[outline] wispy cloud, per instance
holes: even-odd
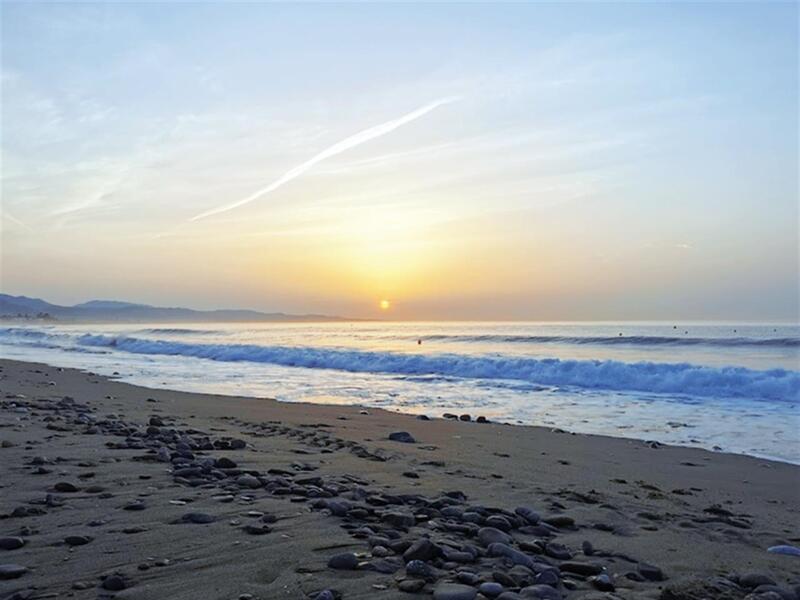
[[[274,191],[285,184],[303,174],[317,163],[376,138],[387,134],[402,126],[420,118],[439,107],[453,102],[459,99],[458,97],[446,97],[427,104],[398,118],[372,127],[355,134],[329,147],[303,163],[291,169],[278,179],[269,185],[238,201],[209,210],[194,216],[189,221],[195,221],[235,209],[250,203],[259,198]]]
[[[5,220],[17,226],[25,229],[29,231],[33,231],[31,227],[8,212],[6,209],[0,208],[0,223]]]

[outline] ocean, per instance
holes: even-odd
[[[800,325],[677,323],[563,323],[339,322],[335,323],[247,324],[6,325],[0,328],[0,354],[5,358],[45,362],[57,366],[82,368],[144,386],[211,393],[275,398],[281,401],[364,405],[434,417],[446,412],[484,416],[494,421],[562,428],[569,431],[625,437],[746,454],[800,464]]]

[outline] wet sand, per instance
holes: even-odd
[[[493,598],[502,587],[506,598],[795,598],[800,578],[800,557],[766,552],[770,546],[800,546],[800,467],[756,458],[532,427],[419,418],[361,407],[278,403],[272,400],[150,390],[81,371],[3,360],[0,368],[0,566],[0,598],[99,597],[137,598],[414,598],[414,594],[439,598]],[[414,442],[390,441],[393,432],[407,432]]]

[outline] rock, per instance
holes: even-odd
[[[555,515],[543,519],[544,522],[555,527],[562,528],[571,528],[575,526],[574,518],[564,515]]]
[[[206,513],[198,512],[191,512],[185,514],[181,517],[180,522],[197,524],[207,524],[216,521],[216,517],[212,515]]]
[[[0,580],[16,579],[20,577],[30,570],[26,567],[15,564],[0,564]]]
[[[467,414],[463,414],[459,416],[459,420],[462,421],[467,422],[471,421],[471,415]]]
[[[442,416],[443,418],[453,420],[457,420],[459,416],[452,413],[443,413]]]
[[[490,598],[494,598],[498,596],[504,592],[505,588],[500,584],[496,582],[485,582],[479,585],[479,592],[485,596]]]
[[[359,560],[355,554],[351,552],[334,555],[328,560],[328,567],[337,570],[355,570],[358,566]]]
[[[407,528],[414,526],[416,522],[415,516],[399,512],[387,512],[382,515],[382,520],[396,527]]]
[[[562,600],[562,594],[555,588],[548,585],[536,584],[536,585],[525,587],[520,592],[521,597],[526,598],[533,598],[541,600]]]
[[[419,474],[413,471],[407,471],[402,474],[405,477],[415,479],[419,479]]]
[[[495,543],[508,544],[511,540],[510,536],[502,531],[493,527],[484,527],[480,529],[479,528],[477,536],[478,540],[482,545],[487,547],[491,544]]]
[[[393,441],[405,443],[416,443],[416,440],[408,432],[402,431],[394,432],[389,434],[388,439]]]
[[[425,421],[429,421],[430,419],[427,415],[423,414],[421,414],[416,417],[419,420]]]
[[[328,589],[320,591],[317,595],[314,596],[314,600],[340,600],[341,596],[337,591]]]
[[[432,567],[426,563],[420,560],[412,560],[406,564],[406,574],[411,577],[427,580],[434,580],[436,577],[436,573]]]
[[[531,525],[537,525],[541,519],[540,515],[534,510],[528,507],[517,507],[515,510],[515,514],[516,514],[524,519]]]
[[[215,460],[214,465],[216,468],[223,469],[232,469],[237,467],[237,463],[230,459],[226,457],[222,457]]]
[[[0,549],[7,550],[14,550],[20,548],[25,545],[26,542],[24,538],[20,537],[0,537]]]
[[[739,577],[739,584],[743,587],[751,589],[763,585],[776,585],[776,582],[768,576],[758,573],[747,573]],[[644,573],[641,574],[647,577]]]
[[[231,439],[229,445],[230,449],[235,450],[243,449],[246,448],[246,443],[244,440],[238,439]]]
[[[800,557],[800,548],[795,546],[787,545],[777,545],[777,546],[768,547],[767,551],[770,553],[786,555],[791,556],[795,556]]]
[[[54,490],[61,493],[71,493],[79,491],[78,487],[71,483],[61,481],[63,482],[57,482],[53,487]]]
[[[2,440],[4,441],[0,442],[0,447],[5,448],[9,448],[14,447],[14,444],[10,441],[6,440]]]
[[[507,558],[517,565],[522,565],[532,570],[534,566],[533,560],[527,555],[520,551],[516,550],[505,544],[499,543],[491,543],[488,548],[488,552],[489,556],[498,557],[502,556]]]
[[[434,600],[474,600],[477,595],[477,590],[474,588],[463,584],[449,583],[444,582],[437,585],[434,590],[433,595]]]
[[[421,538],[412,544],[403,554],[404,561],[408,562],[414,560],[430,561],[441,555],[441,548],[426,538]]]
[[[646,579],[650,581],[663,581],[665,577],[662,571],[659,567],[645,563],[639,563],[638,568],[638,572]]]
[[[606,573],[602,573],[591,579],[591,582],[597,590],[611,592],[615,591],[615,586],[610,576]]]
[[[479,423],[489,423],[489,420],[484,416],[481,415],[477,417],[476,422]]]
[[[101,585],[102,588],[109,591],[121,591],[127,588],[128,584],[125,578],[121,575],[114,574],[106,577],[103,581]]]
[[[236,481],[237,485],[241,487],[246,487],[252,489],[258,488],[262,486],[261,481],[254,476],[247,474],[243,474],[238,477]]]
[[[420,591],[424,588],[426,583],[424,579],[407,579],[400,582],[398,586],[399,590],[408,593],[416,593]]]
[[[257,525],[251,524],[247,524],[242,529],[247,533],[253,535],[264,535],[269,533],[273,530],[266,524]]]
[[[596,564],[576,561],[567,561],[560,564],[559,567],[562,571],[573,573],[584,576],[599,575],[603,570],[601,566]]]
[[[594,553],[594,548],[590,541],[586,540],[582,542],[582,551],[584,555],[589,556],[593,555]]]
[[[89,536],[75,535],[65,537],[65,543],[70,546],[78,546],[85,545],[91,542],[93,538]]]
[[[572,552],[563,545],[555,542],[546,543],[545,550],[546,555],[559,560],[568,560],[572,558]]]

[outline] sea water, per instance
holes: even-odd
[[[275,398],[281,401],[354,404],[439,416],[445,412],[486,416],[490,420],[561,428],[571,431],[642,439],[739,453],[800,463],[800,325],[671,323],[437,323],[337,322],[333,323],[57,325],[0,325],[0,356],[86,369],[149,387]]]

